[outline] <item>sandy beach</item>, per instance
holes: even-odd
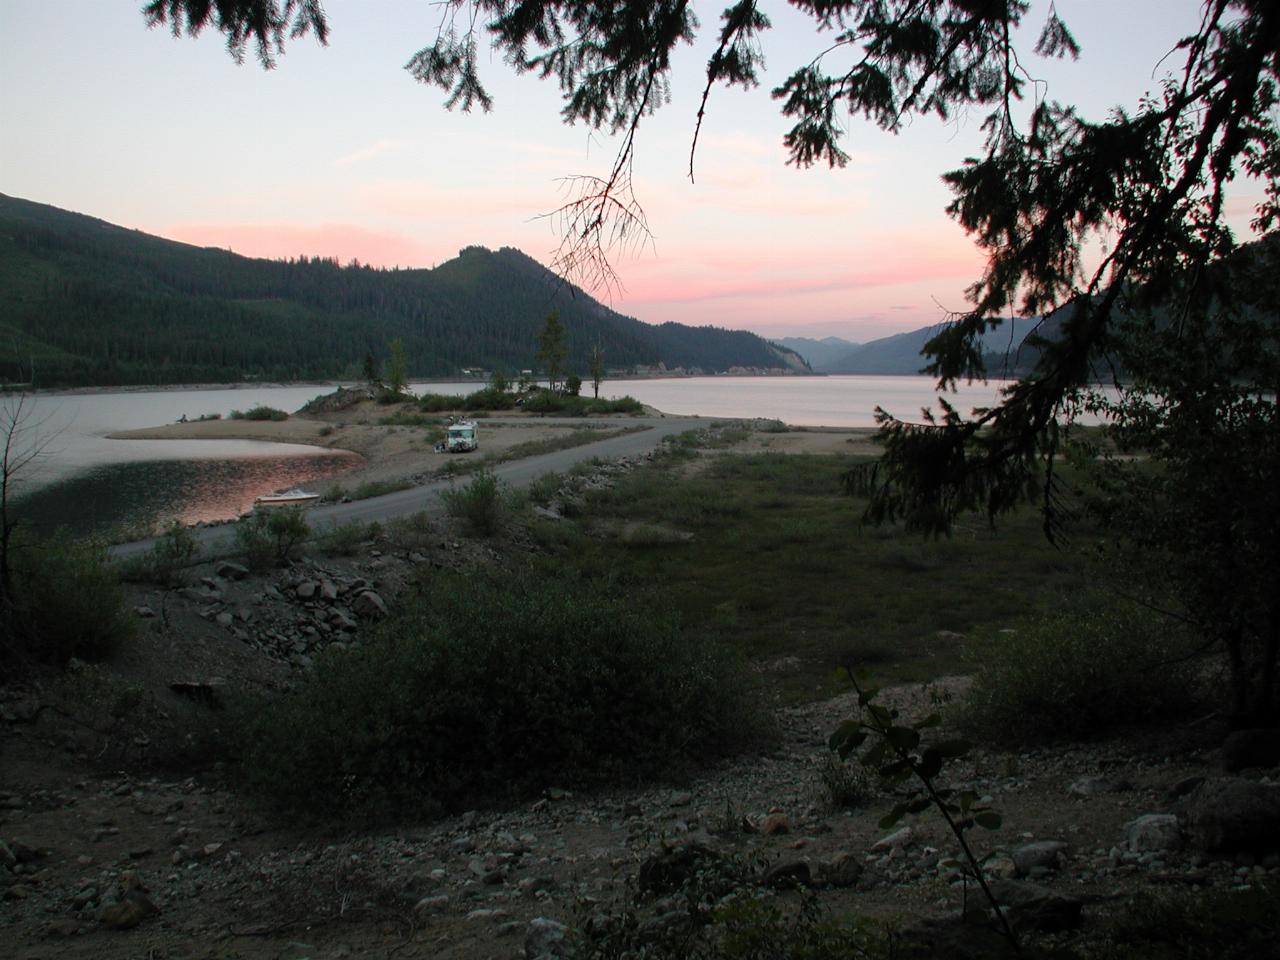
[[[293,413],[284,421],[218,420],[190,421],[109,434],[111,439],[218,440],[245,440],[300,444],[355,453],[364,458],[364,464],[344,477],[344,485],[404,482],[436,472],[457,455],[435,453],[431,428],[380,423],[397,409],[366,401],[331,413]],[[514,412],[477,420],[483,455],[504,459],[515,446],[553,440],[573,430],[595,430],[604,433],[643,426],[648,419],[664,417],[660,411],[646,411],[644,418],[624,415],[575,419],[547,418]],[[775,426],[744,419],[743,425],[752,429],[747,439],[731,448],[739,453],[874,453],[878,450],[871,442],[872,429],[805,427],[779,432]],[[705,418],[708,425],[725,421]]]

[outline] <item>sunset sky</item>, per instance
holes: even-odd
[[[537,217],[558,205],[563,175],[606,172],[617,146],[608,137],[561,124],[556,85],[513,75],[496,55],[485,75],[496,102],[492,114],[447,113],[441,91],[416,84],[402,66],[435,37],[441,10],[428,0],[326,0],[331,43],[295,40],[273,71],[233,63],[216,32],[192,40],[145,29],[138,0],[0,0],[0,192],[54,205],[174,239],[265,257],[319,255],[389,266],[433,266],[467,245],[515,246],[548,264],[559,240],[550,221]],[[849,168],[834,171],[787,168],[781,140],[787,125],[767,91],[826,46],[807,19],[778,2],[765,5],[775,25],[764,37],[769,70],[760,89],[713,91],[699,144],[695,184],[687,178],[689,144],[707,59],[724,1],[697,5],[704,36],[677,57],[673,100],[640,126],[635,185],[654,234],[652,244],[615,263],[625,288],[611,299],[614,308],[648,322],[676,321],[751,329],[766,335],[837,335],[860,341],[936,322],[964,304],[963,289],[980,273],[981,256],[943,210],[950,197],[938,176],[980,150],[979,114],[915,122],[896,138],[859,122],[851,124]],[[1093,118],[1118,104],[1130,107],[1177,59],[1157,64],[1198,21],[1195,0],[1058,0],[1057,9],[1084,48],[1080,62],[1031,62],[1052,98],[1076,102]],[[1255,200],[1245,191],[1233,198],[1233,223],[1242,233]],[[1048,4],[1033,4],[1027,32],[1038,32]]]

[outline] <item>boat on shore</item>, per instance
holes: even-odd
[[[254,501],[254,506],[264,508],[291,507],[304,507],[313,505],[320,500],[320,494],[309,492],[298,488],[294,488],[283,492],[259,496]]]

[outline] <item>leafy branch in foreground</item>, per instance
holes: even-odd
[[[879,823],[881,829],[892,829],[906,814],[919,814],[932,807],[938,810],[955,837],[967,861],[962,867],[963,876],[975,878],[983,892],[1006,938],[1017,950],[1017,938],[984,876],[980,862],[966,839],[966,832],[976,825],[993,831],[1002,825],[1001,815],[980,802],[976,792],[937,786],[936,781],[947,760],[963,757],[972,747],[967,741],[950,738],[922,747],[922,731],[939,726],[942,718],[935,713],[916,723],[905,725],[898,723],[898,712],[874,702],[880,690],[865,673],[860,676],[850,669],[841,669],[840,676],[848,679],[855,689],[863,719],[845,721],[829,737],[829,747],[843,758],[873,741],[860,758],[862,764],[891,784],[901,785],[914,778],[917,782]]]

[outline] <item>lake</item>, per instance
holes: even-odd
[[[309,385],[251,385],[233,388],[43,394],[25,398],[25,439],[45,443],[34,469],[22,472],[19,503],[23,520],[46,531],[60,526],[77,533],[154,529],[174,519],[189,524],[234,518],[249,508],[257,495],[296,485],[318,485],[360,465],[360,457],[307,446],[246,441],[108,440],[106,434],[216,414],[225,417],[261,404],[292,412],[333,386]],[[604,381],[600,393],[606,397],[630,396],[670,414],[778,419],[793,425],[872,427],[877,404],[903,418],[916,419],[922,406],[934,403],[934,381],[929,377],[831,376],[827,377],[719,377]],[[964,386],[950,399],[963,411],[995,401],[1000,382]],[[413,392],[463,394],[479,388],[476,382],[414,382]]]

